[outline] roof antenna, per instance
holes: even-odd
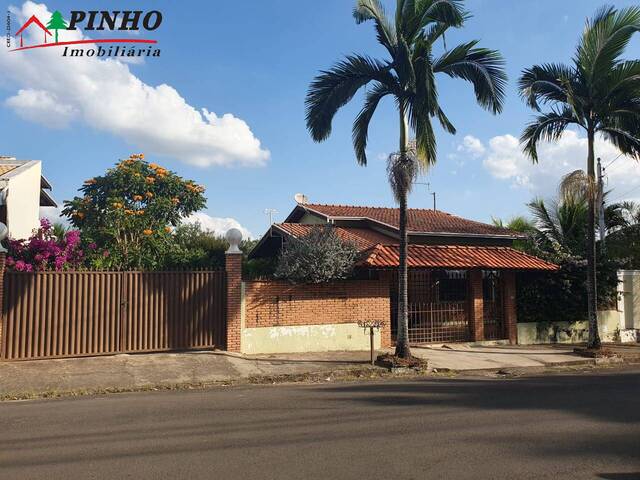
[[[414,182],[414,184],[421,185],[426,185],[428,190],[429,194],[433,196],[433,210],[436,211],[436,192],[431,192],[430,189],[430,182]]]
[[[273,225],[273,215],[277,213],[278,213],[278,211],[274,209],[270,208],[266,208],[264,211],[264,214],[268,215],[269,219],[269,226]]]

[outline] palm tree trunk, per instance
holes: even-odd
[[[407,255],[408,242],[406,226],[407,206],[407,188],[402,191],[399,208],[399,232],[400,236],[399,243],[398,300],[396,350],[395,355],[401,358],[410,358],[411,354],[409,345],[408,330],[408,314],[407,310],[408,296],[408,282]],[[405,112],[404,104],[400,103],[400,153],[402,159],[406,155],[408,148],[408,124]]]
[[[601,344],[598,330],[597,315],[597,294],[596,271],[596,251],[595,228],[595,216],[596,212],[595,203],[596,198],[595,193],[594,139],[595,135],[593,128],[590,128],[588,132],[588,167],[587,171],[589,183],[588,198],[587,253],[587,307],[589,327],[589,333],[588,348],[600,348]]]

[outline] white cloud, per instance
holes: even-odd
[[[137,148],[148,153],[170,156],[184,162],[200,166],[223,165],[259,166],[265,164],[270,155],[243,120],[229,113],[218,115],[204,108],[199,110],[188,104],[175,88],[166,84],[152,86],[143,82],[130,71],[129,65],[111,58],[61,57],[61,47],[53,47],[11,53],[7,48],[0,49],[0,81],[5,87],[18,90],[4,104],[26,119],[39,122],[51,127],[63,127],[74,121],[85,123],[93,128],[111,133],[124,139]],[[50,18],[46,5],[27,1],[19,8],[12,7],[12,11],[22,23],[33,14],[40,18]],[[30,28],[25,31],[25,44],[35,44],[41,41],[36,28]],[[64,31],[65,40],[77,40],[85,38],[81,31]],[[96,44],[86,44],[83,49],[96,49]]]
[[[183,220],[184,223],[194,224],[199,223],[204,230],[213,232],[217,235],[223,235],[231,228],[238,228],[242,233],[245,239],[253,238],[252,233],[240,224],[236,219],[230,218],[213,217],[203,212],[196,212]],[[45,218],[54,223],[61,223],[69,228],[69,218],[61,216],[62,207],[40,207],[40,218]]]
[[[507,181],[515,188],[525,188],[537,195],[547,196],[554,193],[562,176],[577,169],[586,170],[587,138],[576,131],[566,130],[557,143],[540,143],[538,150],[539,162],[535,164],[523,154],[518,138],[509,134],[493,137],[488,142],[488,147],[483,146],[485,154],[481,156],[485,169],[496,178]],[[611,198],[615,199],[640,185],[640,163],[630,158],[622,156],[605,171],[607,180],[606,189],[613,189]],[[619,152],[613,145],[602,138],[597,138],[595,145],[596,156],[601,158],[605,167],[617,157]],[[640,188],[634,192],[636,198],[640,192]]]
[[[486,150],[484,146],[481,141],[477,138],[470,135],[466,135],[463,139],[462,143],[457,147],[457,151],[462,153],[466,153],[470,155],[474,158],[478,158],[485,154]]]
[[[58,206],[59,207],[40,207],[39,212],[40,218],[45,218],[53,223],[61,223],[67,227],[69,227],[70,223],[68,218],[61,215],[62,207]]]
[[[184,223],[199,223],[204,230],[213,232],[217,235],[223,235],[231,228],[236,228],[241,231],[245,239],[253,238],[253,236],[249,230],[245,228],[236,220],[232,218],[213,217],[203,212],[197,212],[184,219]]]

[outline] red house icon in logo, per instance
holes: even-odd
[[[32,15],[22,27],[16,32],[16,36],[20,34],[20,47],[23,47],[23,39],[22,32],[28,27],[32,24],[35,24],[43,30],[44,34],[44,43],[47,43],[47,35],[52,36],[51,32],[43,25],[35,15]]]

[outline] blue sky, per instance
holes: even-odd
[[[217,218],[234,218],[255,235],[262,235],[268,224],[264,208],[277,209],[276,220],[282,220],[294,206],[293,195],[302,191],[314,202],[385,206],[394,205],[385,176],[385,155],[397,148],[397,124],[391,100],[380,107],[370,129],[369,164],[365,169],[356,165],[351,144],[351,123],[362,103],[362,94],[337,114],[330,139],[320,145],[311,141],[304,123],[304,98],[309,82],[320,69],[327,68],[346,54],[355,52],[384,57],[370,24],[356,25],[351,15],[351,0],[248,0],[244,2],[109,2],[108,9],[159,9],[164,15],[160,29],[146,36],[157,39],[162,55],[115,71],[79,65],[83,58],[40,57],[33,51],[0,54],[0,154],[43,161],[45,174],[54,185],[54,197],[59,201],[72,197],[84,179],[98,174],[129,153],[144,151],[148,158],[206,186],[211,226],[219,225]],[[559,146],[543,149],[542,165],[532,166],[521,157],[515,141],[531,114],[518,97],[514,84],[522,68],[541,62],[569,62],[585,21],[603,2],[590,0],[534,1],[470,0],[466,3],[473,15],[466,27],[447,36],[448,45],[479,38],[482,46],[499,49],[506,59],[510,85],[503,115],[494,116],[477,107],[469,84],[440,77],[440,97],[445,110],[459,131],[455,137],[438,130],[438,163],[424,179],[437,193],[439,209],[482,221],[526,212],[525,203],[536,195],[550,196],[559,175],[585,164],[583,134],[568,135]],[[193,108],[235,117],[225,128],[218,128],[212,150],[223,144],[223,153],[208,161],[201,144],[191,150],[191,130],[177,143],[161,133],[151,138],[146,129],[160,128],[153,122],[157,115],[166,115],[165,132],[173,129],[171,119],[185,124],[170,112],[176,95]],[[631,191],[629,197],[640,194],[639,166],[624,158],[611,166],[607,181],[615,196]],[[131,80],[142,82],[139,96],[120,104],[102,104],[102,88],[116,87],[126,97]],[[76,81],[94,82],[93,75],[114,77],[94,79],[99,88],[91,95],[77,95],[75,83],[65,90],[61,68]],[[430,207],[432,201],[426,186],[417,185],[410,199],[411,207]],[[65,18],[78,3],[59,1],[45,4],[48,11],[60,10]],[[13,2],[12,26],[19,27],[18,16],[36,6]],[[601,143],[599,153],[606,164],[616,156],[614,150]],[[640,46],[635,39],[626,55],[638,59]],[[150,88],[157,97],[149,110],[145,107]],[[251,147],[233,145],[236,132]],[[51,104],[39,102],[35,109],[32,100],[44,94]],[[97,9],[108,8],[100,2],[83,2]],[[633,5],[632,1],[615,1],[616,6]],[[164,83],[172,88],[167,95],[164,89],[155,89]],[[100,38],[97,32],[84,32],[89,37]],[[164,156],[149,153],[150,149],[168,154]]]

